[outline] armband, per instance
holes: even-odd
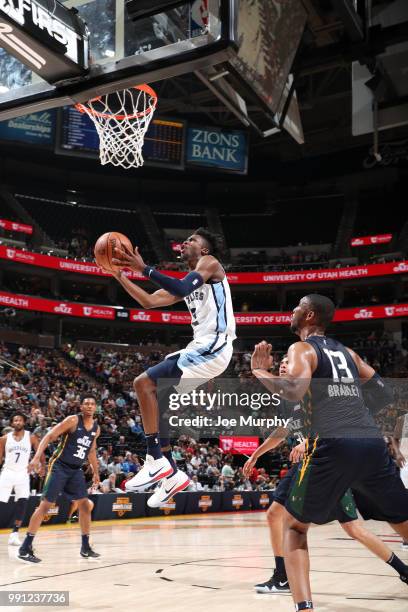
[[[177,279],[158,272],[154,267],[146,266],[143,271],[143,274],[158,286],[164,289],[174,296],[182,298],[186,297],[204,284],[204,278],[197,272],[193,271],[189,273],[182,279]]]
[[[363,387],[363,392],[365,401],[371,413],[375,414],[387,406],[394,402],[394,398],[392,390],[388,384],[375,372],[372,377]]]

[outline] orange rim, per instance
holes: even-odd
[[[152,104],[146,109],[132,115],[124,114],[125,115],[110,113],[101,113],[82,103],[76,103],[75,108],[82,113],[86,113],[98,117],[106,119],[115,118],[118,120],[133,119],[140,118],[150,114],[155,110],[158,100],[156,92],[147,84],[141,84],[143,85],[133,86],[134,89],[144,92],[150,96],[152,100]],[[101,101],[102,96],[98,96],[89,100],[88,104],[95,102]]]

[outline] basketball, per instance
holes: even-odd
[[[124,234],[117,232],[107,232],[99,237],[95,244],[94,252],[96,263],[103,269],[110,271],[118,270],[122,267],[112,264],[112,258],[115,258],[114,251],[115,248],[120,248],[124,246],[133,251],[133,247],[131,242]]]

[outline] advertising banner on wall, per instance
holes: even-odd
[[[134,323],[145,323],[179,325],[190,325],[192,316],[187,312],[149,310],[123,309],[119,307],[114,308],[109,306],[76,303],[29,296],[0,291],[0,306],[67,316],[112,320],[122,318],[118,314],[122,309],[125,314],[123,319]],[[408,316],[408,303],[379,306],[371,306],[342,309],[335,311],[334,322],[382,319]],[[289,325],[291,317],[291,312],[254,312],[252,313],[236,313],[235,318],[238,325]]]
[[[280,284],[316,282],[331,282],[408,273],[408,259],[403,261],[345,267],[341,268],[309,269],[295,271],[257,272],[236,272],[227,273],[227,279],[231,285],[270,284]],[[0,258],[8,261],[62,271],[68,273],[73,273],[104,277],[110,277],[111,275],[102,271],[95,262],[80,261],[41,254],[6,246],[0,244]],[[163,270],[165,274],[174,278],[183,278],[187,272]],[[142,274],[126,270],[125,273],[130,279],[141,280],[145,279]]]
[[[351,247],[365,246],[382,244],[386,244],[392,241],[393,234],[383,234],[381,235],[376,235],[360,237],[355,237],[351,239]]]
[[[39,145],[46,145],[53,146],[56,112],[53,110],[49,110],[39,113],[34,113],[14,118],[0,122],[0,140],[4,140],[20,142]]]
[[[218,169],[224,171],[245,174],[247,170],[248,136],[245,132],[238,130],[228,130],[215,128],[195,127],[189,127],[187,131],[186,156],[186,163],[191,166],[206,167]]]

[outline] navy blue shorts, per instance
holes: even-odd
[[[392,523],[401,523],[408,519],[408,494],[398,474],[396,466],[389,456],[386,446],[382,438],[366,438],[362,439],[340,438],[319,440],[309,461],[305,460],[292,482],[288,498],[285,505],[288,512],[301,522],[323,524],[329,521],[347,491],[351,488],[358,499],[359,494],[364,498],[366,506],[373,509],[381,520]]]
[[[335,521],[336,520],[341,523],[346,523],[358,519],[358,516],[355,503],[352,492],[348,490],[333,510],[331,514],[328,518],[327,522]],[[288,471],[286,475],[282,478],[274,492],[274,501],[285,507],[293,484],[298,476],[299,465],[296,464]]]
[[[179,352],[168,357],[162,361],[146,370],[146,373],[156,384],[159,379],[171,379],[171,385],[178,383],[183,373],[179,367],[178,362],[180,356]]]
[[[57,498],[60,493],[64,493],[70,500],[77,500],[88,497],[85,477],[81,467],[73,467],[56,460],[49,470],[44,484],[44,488],[42,494],[42,498],[50,502],[56,502]]]

